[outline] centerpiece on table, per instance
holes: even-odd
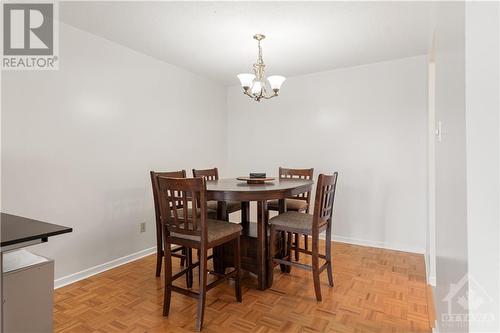
[[[272,181],[276,178],[270,177],[266,177],[266,173],[251,173],[250,172],[249,177],[238,177],[237,180],[244,181],[246,181],[248,185],[249,184],[263,184],[266,182]]]

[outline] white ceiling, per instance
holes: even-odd
[[[60,2],[60,18],[64,22],[156,58],[212,79],[225,85],[238,84],[236,73],[250,72],[252,63],[256,61],[257,51],[256,41],[252,39],[253,34],[262,33],[268,36],[263,42],[263,55],[268,75],[275,74],[291,76],[423,54],[427,51],[429,36],[430,3],[425,2],[177,2]]]

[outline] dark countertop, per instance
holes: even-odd
[[[0,247],[4,247],[25,242],[36,240],[47,241],[48,237],[66,233],[72,232],[72,228],[31,219],[9,214],[1,213],[0,219],[1,229],[1,240]]]

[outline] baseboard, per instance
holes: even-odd
[[[156,253],[156,247],[157,246],[142,250],[120,258],[115,259],[110,261],[66,276],[59,278],[54,281],[54,288],[56,289],[87,278],[100,273],[114,268],[122,265],[142,258],[149,255]]]
[[[428,262],[429,258],[429,257],[428,253],[425,253],[424,256],[425,263],[426,273],[427,284],[432,285],[430,286],[436,287],[436,276],[434,275],[430,275],[430,271],[429,273],[430,267],[430,263]]]
[[[348,237],[341,236],[337,235],[333,235],[333,241],[363,246],[379,248],[398,251],[405,252],[424,254],[425,253],[425,249],[410,247],[400,244],[394,244],[377,241],[359,239]],[[325,239],[325,235],[321,233],[320,238]]]
[[[149,255],[156,253],[156,247],[151,247],[123,257],[83,270],[79,272],[68,275],[55,280],[54,283],[54,288],[56,289],[84,279],[119,266],[142,258]],[[370,247],[380,248],[405,252],[423,254],[425,250],[408,247],[397,244],[392,244],[376,241],[358,239],[336,235],[333,235],[333,240],[339,242]],[[434,277],[430,277],[428,283],[435,286],[435,275]],[[321,233],[320,238],[325,239],[325,235]]]

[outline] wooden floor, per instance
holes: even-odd
[[[291,274],[283,274],[276,268],[273,289],[259,292],[256,288],[256,277],[245,273],[243,280],[243,303],[235,303],[232,281],[219,286],[208,293],[204,327],[203,332],[254,332],[430,332],[428,308],[432,308],[427,299],[428,291],[425,281],[424,259],[422,255],[338,243],[334,243],[333,250],[335,287],[328,289],[326,272],[322,274],[323,303],[317,303],[314,296],[311,272],[293,268]],[[194,321],[196,314],[196,300],[174,293],[169,318],[162,317],[163,278],[154,278],[155,255],[142,259],[56,290],[54,312],[55,332],[189,332],[194,330]],[[174,259],[174,269],[179,269],[179,259]],[[181,278],[175,282],[182,285],[185,280]]]

